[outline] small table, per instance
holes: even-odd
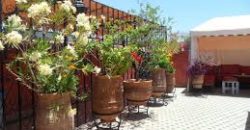
[[[233,81],[228,80],[222,81],[222,92],[224,95],[227,90],[231,90],[232,94],[235,95],[233,94],[238,94],[239,92],[239,83],[240,82],[236,81],[231,80]]]

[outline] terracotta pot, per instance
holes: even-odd
[[[72,112],[70,97],[70,93],[66,93],[60,94],[55,93],[53,94],[38,94],[37,98],[36,119],[36,130],[73,130],[74,128],[74,115]]]
[[[193,88],[201,89],[203,85],[204,81],[204,75],[194,75],[192,78],[192,84]]]
[[[2,4],[2,14],[5,14],[2,16],[6,17],[7,14],[12,13],[13,13],[14,10],[15,12],[16,4],[15,0],[3,0],[1,4]]]
[[[115,121],[115,118],[122,112],[124,107],[123,102],[123,93],[122,84],[123,78],[120,76],[115,76],[111,77],[105,76],[98,76],[94,78],[93,87],[93,111],[96,116],[102,120],[102,122],[111,122]]]
[[[167,73],[166,78],[166,84],[167,88],[166,91],[167,93],[171,93],[173,90],[176,84],[175,81],[175,74],[173,73]]]
[[[153,83],[152,81],[153,89],[152,96],[155,97],[160,97],[165,93],[166,89],[166,77],[165,70],[163,69],[157,69],[152,72],[152,77]]]
[[[125,97],[129,104],[134,105],[146,105],[147,101],[148,101],[152,94],[152,80],[142,80],[136,81],[135,79],[131,79],[123,82],[124,88]]]

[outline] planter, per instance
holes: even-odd
[[[70,93],[66,93],[60,94],[54,93],[56,94],[38,94],[37,98],[36,119],[36,130],[73,130],[74,128],[74,115],[73,115],[71,110],[72,110],[71,106]]]
[[[93,101],[93,112],[97,117],[101,119],[102,122],[111,122],[115,121],[115,119],[123,110],[124,105],[123,104],[123,93],[122,84],[123,78],[120,76],[115,76],[111,77],[105,76],[98,76],[94,78],[93,87],[93,93],[92,97]]]
[[[152,77],[153,83],[152,81],[153,89],[152,96],[155,97],[161,97],[166,91],[166,77],[165,70],[163,69],[157,69],[152,72]]]
[[[5,18],[6,16],[7,15],[8,15],[13,12],[14,12],[16,7],[16,3],[15,0],[4,0],[1,2],[2,6],[2,14]]]
[[[176,83],[175,82],[175,74],[173,73],[167,73],[166,78],[166,84],[167,88],[166,91],[167,93],[171,93],[172,92],[174,88]]]
[[[193,88],[200,89],[202,88],[204,81],[204,75],[194,75],[192,78],[192,84]]]
[[[136,81],[135,79],[131,79],[123,82],[124,88],[125,97],[129,104],[137,106],[142,105],[146,105],[147,101],[148,101],[152,94],[152,80],[142,80]]]

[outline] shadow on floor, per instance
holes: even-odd
[[[138,121],[148,118],[150,118],[149,107],[141,106],[137,107],[133,107],[133,106],[129,108],[129,106],[127,106],[125,110],[126,111],[123,111],[121,115],[121,119],[125,121]]]
[[[150,117],[149,116],[149,115],[145,113],[134,113],[130,114],[127,114],[125,119],[124,117],[123,120],[124,120],[127,121],[125,120],[136,121],[142,120]]]
[[[250,130],[250,112],[248,112],[248,115],[246,123],[245,130]]]
[[[150,107],[160,107],[164,106],[164,102],[148,102],[147,106],[148,105]]]
[[[225,93],[227,94],[222,94],[221,89],[222,88],[213,87],[212,89],[210,88],[204,87],[206,88],[204,88],[200,90],[195,89],[191,89],[190,92],[187,92],[187,89],[184,89],[181,93],[185,94],[185,96],[192,96],[196,97],[205,98],[209,95],[220,96],[238,97],[241,97],[250,98],[250,89],[240,89],[239,94],[233,95],[229,92]]]
[[[129,123],[129,129],[134,129],[138,128],[137,129],[141,127],[142,126],[144,126],[146,122],[143,120],[147,119],[150,119],[151,121],[152,117],[152,113],[148,113],[148,114],[143,112],[141,113],[133,113],[129,114],[126,112],[127,113],[122,113],[121,118],[123,123]],[[122,124],[121,127],[122,128],[123,128],[127,125]]]
[[[182,91],[180,92],[186,96],[188,96],[200,98],[206,98],[207,97],[206,94],[207,96],[207,91],[205,91],[202,89],[191,89],[188,93],[187,89],[185,89]]]
[[[228,91],[228,92],[225,93],[227,94],[222,94],[222,92],[221,88],[215,88],[212,93],[207,93],[207,95],[213,95],[222,96],[237,97],[250,98],[250,89],[240,89],[239,94],[232,95],[232,93]]]

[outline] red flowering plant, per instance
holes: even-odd
[[[136,72],[136,80],[138,80],[139,76],[139,71],[142,66],[142,63],[143,59],[141,55],[134,51],[135,52],[131,52],[131,56],[134,62],[135,72],[136,70],[135,74]]]
[[[137,64],[141,64],[143,59],[142,58],[140,55],[139,56],[137,52],[131,52],[131,55],[133,59]]]
[[[131,56],[133,60],[133,65],[135,69],[135,77],[137,81],[141,79],[149,79],[150,77],[149,65],[150,57],[149,53],[141,49],[139,49],[139,50],[131,52]]]

